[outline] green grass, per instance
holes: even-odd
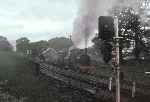
[[[34,66],[34,65],[30,63],[30,61],[25,57],[23,57],[18,54],[14,52],[8,52],[0,51],[0,79],[3,80],[10,80],[16,77],[17,72],[22,69],[26,70],[30,68],[27,68],[30,66],[32,69]]]
[[[30,100],[27,102],[54,102],[55,99],[57,102],[57,99],[53,97],[49,97],[48,87],[49,87],[48,81],[47,81],[44,79],[38,79],[34,74],[35,65],[29,59],[14,52],[8,52],[0,51],[0,81],[3,80],[8,80],[8,85],[7,83],[6,91],[10,93],[12,95],[18,97],[28,97]],[[127,63],[123,65],[121,65],[121,69],[125,74],[126,79],[133,80],[134,78],[134,80],[146,83],[150,83],[150,76],[144,74],[145,71],[150,71],[150,65],[149,60],[148,62],[144,62],[141,64],[135,63],[137,62],[131,63]],[[101,75],[110,76],[110,75],[112,71],[110,67],[106,66],[99,66],[97,69],[95,76],[96,75]],[[41,98],[39,100],[39,97],[43,97]],[[54,101],[51,101],[49,100],[53,100]]]
[[[146,75],[145,73],[146,71],[150,71],[150,63],[149,63],[150,61],[144,61],[141,63],[136,62],[138,61],[130,61],[125,63],[121,65],[120,64],[120,69],[123,73],[124,71],[124,78],[127,80],[133,81],[134,79],[136,82],[143,83],[149,85],[150,83],[150,75]],[[111,67],[107,65],[102,65],[104,66],[99,66],[96,71],[95,75],[97,76],[102,75],[107,76],[111,76],[112,72],[113,72]]]
[[[50,101],[52,98],[54,101],[53,97],[50,97],[49,94],[48,89],[47,91],[49,84],[48,86],[48,81],[42,78],[40,79],[36,76],[35,75],[35,64],[26,57],[25,57],[14,52],[8,52],[0,51],[0,81],[4,80],[8,80],[8,83],[3,87],[4,91],[3,89],[4,92],[8,92],[9,94],[18,98],[21,97],[25,97],[29,98],[28,102],[45,102],[48,100]],[[39,99],[39,98],[42,94],[42,98]]]

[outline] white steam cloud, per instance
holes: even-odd
[[[74,27],[73,32],[72,39],[76,47],[80,48],[84,48],[90,45],[91,45],[91,43],[90,41],[92,36],[94,36],[96,31],[97,31],[98,19],[99,16],[104,16],[108,15],[108,11],[115,6],[124,7],[131,7],[135,9],[138,9],[141,4],[141,2],[144,0],[81,0],[78,13],[76,18],[74,22]]]

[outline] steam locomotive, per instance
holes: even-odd
[[[95,70],[94,64],[93,66],[92,64],[91,58],[87,53],[87,51],[79,49],[74,49],[70,51],[72,52],[68,52],[71,54],[67,55],[69,54],[66,54],[66,52],[60,51],[59,52],[51,48],[49,48],[43,52],[42,53],[40,56],[40,60],[48,64],[59,67],[64,69],[71,70],[77,72],[89,74],[93,74]]]

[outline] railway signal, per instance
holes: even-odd
[[[101,47],[101,52],[103,56],[103,60],[106,64],[107,63],[111,60],[112,56],[111,51],[112,53],[112,44],[108,42],[106,42],[104,41]]]
[[[115,33],[114,26],[114,21],[113,17],[109,16],[101,16],[99,17],[98,28],[99,32],[98,33],[98,38],[99,38],[107,42],[108,42],[112,41]]]
[[[110,61],[112,56],[111,55],[112,47],[112,43],[115,32],[114,27],[114,21],[113,17],[109,16],[101,16],[99,17],[98,28],[99,32],[98,33],[98,38],[102,40],[103,44],[102,42],[101,50],[101,54],[102,52],[104,62],[107,63]]]
[[[99,18],[98,31],[99,29],[98,38],[101,39],[103,41],[101,51],[103,56],[103,60],[107,63],[112,59],[112,63],[116,73],[116,78],[115,76],[116,82],[116,102],[120,102],[120,69],[119,65],[120,61],[119,58],[120,60],[119,51],[119,40],[123,37],[119,37],[118,30],[118,18],[116,17],[112,18],[114,17],[106,16],[100,16]],[[110,46],[111,43],[115,44],[114,45],[114,49],[113,46]]]

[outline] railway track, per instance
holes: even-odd
[[[55,66],[49,65],[44,63],[40,63],[40,72],[45,75],[55,79],[56,80],[63,82],[67,85],[70,86],[77,88],[77,89],[81,89],[87,92],[96,96],[97,97],[103,98],[104,100],[111,99],[114,101],[115,99],[115,83],[112,83],[112,91],[109,91],[108,89],[109,77],[103,76],[97,77],[89,75],[85,75],[75,72],[74,72],[70,70],[66,70],[59,68]],[[134,100],[137,100],[134,102],[141,102],[140,100],[142,100],[144,96],[145,97],[149,95],[150,95],[150,86],[137,83],[136,86],[136,96]],[[132,82],[128,81],[124,81],[124,82],[121,86],[121,94],[124,100],[126,100],[123,102],[129,102],[134,99],[132,97],[131,99],[132,87]],[[142,102],[147,102],[148,101],[144,101]]]

